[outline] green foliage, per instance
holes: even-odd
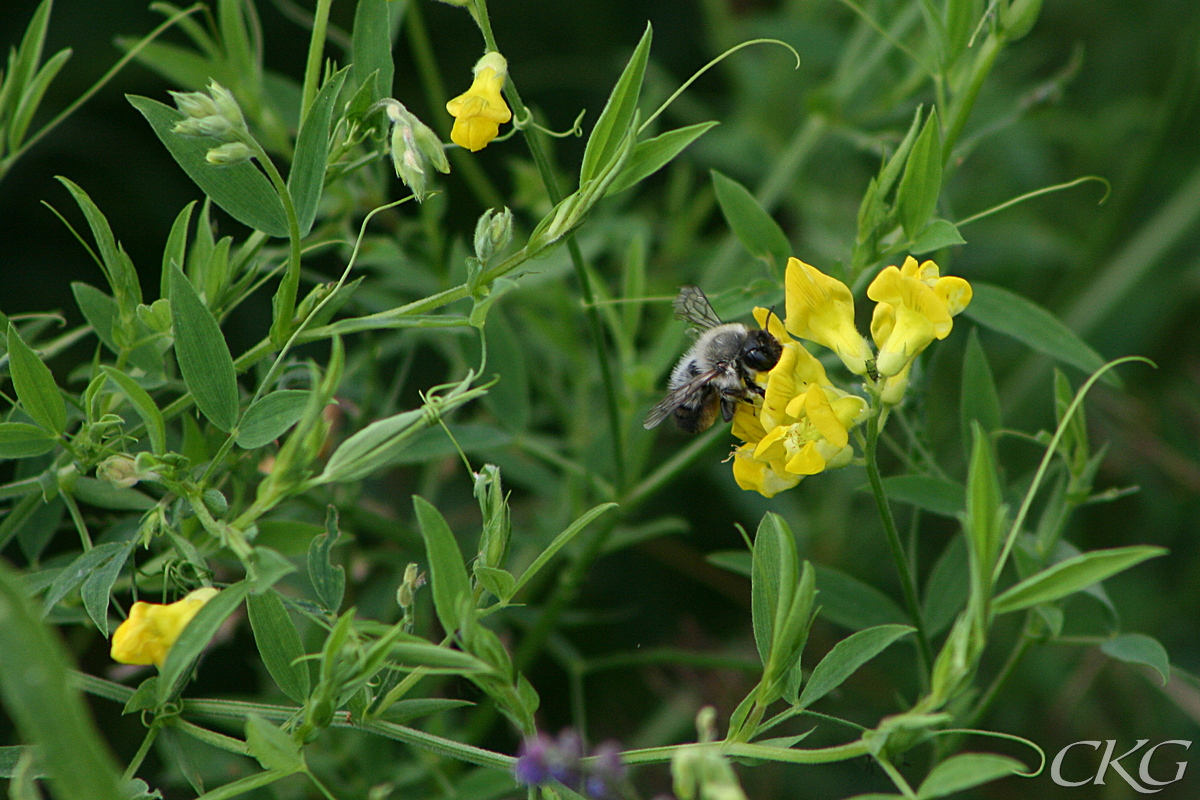
[[[19,573],[1,569],[0,684],[18,735],[0,753],[11,796],[124,797],[163,795],[314,797],[652,797],[671,779],[680,799],[1028,797],[1047,784],[1013,756],[973,751],[972,730],[1050,750],[1062,739],[1172,738],[1195,650],[1165,593],[1186,597],[1196,545],[1168,534],[1167,520],[1194,517],[1153,466],[1187,479],[1193,438],[1126,440],[1110,420],[1153,380],[1184,381],[1190,321],[1156,356],[1175,362],[1166,379],[1107,355],[1161,348],[1163,303],[1188,281],[1150,269],[1194,239],[1195,177],[1166,202],[1142,204],[1136,192],[1180,171],[1123,156],[1111,205],[1099,213],[1073,195],[1080,164],[1116,158],[1132,129],[1154,128],[1154,147],[1176,146],[1199,61],[1184,47],[1158,117],[1141,96],[1100,115],[1083,102],[1096,75],[1073,64],[1041,80],[1075,30],[1076,10],[1034,0],[705,5],[682,37],[615,14],[614,6],[556,7],[540,20],[518,4],[319,3],[305,12],[250,0],[213,0],[210,8],[155,5],[167,21],[142,39],[120,39],[126,61],[136,59],[175,87],[176,108],[133,93],[121,112],[158,150],[138,152],[120,137],[79,151],[57,180],[4,194],[71,198],[44,241],[47,265],[78,257],[54,302],[5,289],[0,376],[0,544]],[[745,433],[745,410],[774,402],[787,422],[732,458],[761,457],[813,473],[770,500],[737,487],[724,422],[687,442],[640,425],[686,345],[666,303],[685,284],[702,285],[727,321],[747,321],[752,306],[785,309],[783,269],[793,255],[843,279],[860,307],[844,313],[864,331],[870,281],[911,254],[971,283],[957,326],[922,307],[876,308],[872,325],[921,328],[902,374],[847,376],[834,358],[789,401],[745,390],[733,428]],[[23,23],[0,79],[0,178],[92,90],[42,124],[70,50],[42,58],[53,8],[43,0]],[[174,601],[200,586],[220,589],[176,632],[157,674],[109,671],[102,655],[133,601]],[[512,121],[478,154],[447,145],[446,94],[458,94],[479,51],[504,53]],[[533,780],[529,762],[563,723],[588,742],[560,736],[566,782]],[[425,162],[392,124],[393,91],[427,131]],[[831,442],[837,386],[860,398],[864,413]],[[97,733],[74,685],[127,715]],[[393,161],[423,179],[416,198],[394,180]],[[1188,424],[1194,387],[1183,382],[1171,409]],[[591,742],[616,738],[626,773]],[[1150,707],[1137,731],[1113,707]],[[129,757],[124,786],[102,743]],[[140,214],[127,218],[113,193],[127,187]],[[297,20],[307,47],[279,34]],[[110,172],[84,178],[99,151]],[[939,286],[924,272],[907,294]],[[794,63],[760,41],[804,54]]]

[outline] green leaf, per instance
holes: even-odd
[[[135,308],[142,298],[139,280],[135,267],[116,241],[107,219],[83,189],[68,179],[58,175],[58,180],[68,189],[83,212],[95,239],[103,265],[122,318],[132,321]]]
[[[388,652],[393,659],[407,667],[417,667],[440,668],[466,672],[485,672],[491,669],[488,665],[471,654],[430,643],[413,637],[412,639],[402,639],[392,644]]]
[[[121,354],[127,350],[116,343],[114,329],[119,313],[116,301],[110,296],[88,284],[80,282],[72,282],[71,287],[77,304],[85,318],[103,344],[116,354]],[[160,373],[163,367],[161,355],[152,343],[146,343],[128,350],[128,359],[131,364],[148,373]],[[149,328],[136,319],[133,323],[135,333],[140,337],[149,334]]]
[[[391,2],[387,0],[361,0],[357,3],[352,33],[352,85],[357,88],[374,75],[374,80],[370,92],[370,101],[374,102],[393,93],[394,67],[392,56],[392,35],[395,31],[398,19],[404,12],[406,4]]]
[[[15,327],[10,324],[8,328],[7,343],[11,379],[18,398],[25,412],[41,427],[56,435],[60,435],[66,430],[66,406],[50,370],[41,359],[23,340],[17,332]]]
[[[971,421],[977,421],[986,434],[992,434],[1000,428],[1002,423],[999,398],[992,372],[985,353],[979,341],[977,329],[972,327],[967,343],[963,361],[960,402],[962,434],[964,442],[970,439]]]
[[[238,396],[234,363],[216,319],[176,265],[171,270],[171,306],[175,337],[175,352],[184,381],[192,395],[198,408],[220,431],[229,432],[236,426],[238,413]]]
[[[178,135],[172,132],[172,128],[183,116],[175,109],[148,98],[130,95],[128,100],[148,121],[157,135],[180,166],[207,196],[239,222],[274,237],[288,238],[287,217],[280,197],[264,174],[250,161],[217,167],[206,162],[206,153],[214,145],[210,138]]]
[[[257,595],[250,595],[247,600],[248,616],[259,652],[265,666],[279,688],[295,703],[304,704],[310,691],[310,679],[308,663],[302,659],[305,653],[299,634],[278,593],[272,589]]]
[[[901,637],[914,631],[913,627],[907,625],[887,624],[861,630],[838,642],[815,667],[798,701],[798,707],[806,708],[840,685],[861,666],[873,658]]]
[[[21,741],[34,745],[39,751],[38,765],[50,776],[56,798],[63,800],[123,800],[126,796],[121,789],[117,770],[91,718],[70,671],[71,664],[58,638],[39,622],[31,608],[17,576],[8,568],[0,563],[0,607],[5,622],[0,627],[0,684],[6,712],[19,729]]]
[[[113,510],[138,511],[146,511],[156,506],[158,502],[153,498],[132,488],[117,487],[107,481],[84,476],[74,478],[72,492],[77,499],[95,507]]]
[[[463,557],[456,539],[442,515],[434,506],[415,494],[413,501],[419,527],[423,537],[429,562],[431,590],[437,615],[447,636],[454,633],[467,621],[464,617],[465,610],[472,601],[470,582]]]
[[[0,459],[21,459],[40,455],[53,451],[59,441],[55,435],[39,426],[20,422],[0,422]]]
[[[597,505],[582,515],[556,537],[535,559],[525,570],[517,581],[512,591],[512,596],[516,595],[526,583],[544,567],[558,552],[563,547],[572,540],[593,520],[605,511],[618,507],[617,503],[610,502]]]
[[[107,542],[98,545],[76,557],[70,564],[59,573],[43,598],[42,609],[43,617],[70,592],[96,570],[100,569],[114,557],[122,553],[127,557],[129,552],[127,542]]]
[[[397,414],[372,423],[342,442],[330,458],[321,476],[321,482],[357,480],[389,465],[409,446],[414,435],[429,425],[429,420],[423,409],[419,408]]]
[[[916,239],[934,212],[941,189],[942,177],[942,145],[937,109],[932,109],[909,154],[897,191],[895,204],[898,217],[906,236],[911,240]]]
[[[170,269],[172,265],[183,267],[186,262],[188,230],[192,214],[197,202],[193,200],[184,207],[176,217],[171,227],[163,253],[160,282],[160,296],[164,298],[169,297],[170,289]]]
[[[917,793],[918,800],[942,797],[1006,776],[1023,772],[1025,768],[1021,762],[1007,756],[985,753],[964,753],[947,758],[933,769],[919,787]]]
[[[484,566],[476,562],[473,568],[473,573],[481,585],[495,596],[504,601],[508,601],[513,595],[516,585],[514,577],[506,570],[500,568]]]
[[[645,31],[607,101],[588,139],[581,167],[579,184],[582,186],[605,171],[618,151],[633,119],[644,77],[652,36],[652,27],[648,22]]]
[[[222,590],[208,601],[188,624],[170,649],[161,668],[157,688],[158,702],[160,706],[174,697],[181,688],[195,661],[228,616],[234,612],[248,594],[252,585],[249,580],[244,580]]]
[[[715,170],[710,170],[717,199],[725,219],[740,242],[752,256],[762,260],[781,274],[791,254],[791,247],[786,236],[778,224],[743,185]]]
[[[135,537],[118,549],[107,562],[89,574],[81,587],[80,594],[84,607],[89,616],[105,638],[109,636],[108,623],[108,610],[110,602],[112,587],[138,541]]]
[[[972,283],[973,297],[964,314],[979,324],[1015,339],[1059,362],[1073,366],[1088,374],[1094,373],[1103,367],[1105,361],[1075,333],[1048,311],[1021,296],[1002,288],[984,283]],[[1100,379],[1114,386],[1121,385],[1110,369]]]
[[[961,484],[945,479],[927,475],[901,475],[884,478],[882,482],[887,496],[890,500],[908,504],[943,517],[956,518],[965,510],[965,489]],[[864,484],[863,491],[871,491]]]
[[[767,665],[784,617],[789,609],[799,577],[799,567],[794,534],[781,516],[772,512],[764,515],[756,532],[752,556],[752,621],[755,640],[761,662]]]
[[[908,621],[908,617],[893,600],[879,590],[835,568],[815,564],[817,587],[820,593],[820,615],[833,622],[853,630],[860,630],[883,624],[902,624]]]
[[[1164,687],[1168,683],[1171,673],[1170,661],[1167,651],[1158,640],[1145,634],[1132,633],[1118,635],[1104,642],[1101,646],[1101,651],[1113,658],[1129,663],[1149,666],[1158,673]]]
[[[308,549],[307,562],[309,577],[318,600],[326,610],[335,613],[340,609],[344,597],[345,581],[345,569],[340,565],[333,565],[330,549],[336,545],[339,535],[337,507],[330,505],[327,509],[324,532],[312,540]]]
[[[983,594],[991,594],[991,578],[1001,541],[1001,522],[1000,489],[994,453],[990,438],[975,421],[971,426],[973,441],[967,483],[965,528],[969,553],[972,563],[971,573],[973,581],[980,581],[978,586],[973,585],[972,590],[981,593],[979,599],[986,600]]]
[[[310,392],[306,390],[280,390],[263,396],[248,407],[238,427],[237,444],[244,449],[249,450],[264,446],[282,435],[298,421],[303,414]]]
[[[934,219],[929,222],[915,239],[910,243],[908,250],[913,255],[918,255],[942,249],[950,246],[966,244],[966,240],[962,237],[955,224],[943,219]]]
[[[955,535],[948,543],[931,570],[923,595],[922,616],[928,636],[932,637],[944,630],[965,606],[969,595],[969,562],[965,536]]]
[[[127,375],[107,365],[100,365],[103,372],[125,395],[146,426],[152,452],[160,455],[166,453],[166,442],[165,423],[161,412],[149,394],[131,378]]]
[[[299,744],[287,733],[252,713],[246,717],[245,732],[247,748],[264,769],[285,772],[297,772],[305,767]]]
[[[37,72],[34,78],[25,88],[21,95],[19,104],[8,124],[8,142],[10,151],[18,150],[25,137],[26,132],[50,84],[72,54],[71,48],[66,48],[58,52],[46,61]]]
[[[1087,552],[1058,563],[1020,582],[994,599],[992,609],[997,614],[1020,610],[1041,603],[1051,602],[1086,588],[1150,558],[1162,555],[1168,551],[1164,548],[1144,545],[1138,545]]]
[[[317,95],[304,120],[297,137],[294,157],[287,184],[294,204],[301,236],[307,235],[313,224],[324,184],[329,151],[330,126],[334,103],[345,80],[348,68],[344,68],[330,77]]]
[[[483,400],[503,427],[511,432],[520,432],[527,428],[530,415],[530,384],[526,358],[529,350],[518,337],[504,314],[498,308],[489,316],[484,332],[487,342],[488,366],[500,376],[500,381],[491,388]]]
[[[636,144],[625,166],[609,186],[606,194],[615,194],[633,186],[656,172],[672,160],[697,138],[719,123],[715,121],[708,121],[668,131]]]

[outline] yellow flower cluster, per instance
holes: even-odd
[[[898,404],[906,389],[913,359],[933,341],[949,335],[953,316],[964,310],[971,300],[971,286],[961,278],[940,275],[936,263],[908,258],[900,269],[890,265],[877,276],[866,292],[877,303],[870,328],[878,350],[877,354],[855,327],[853,297],[845,284],[792,257],[785,272],[785,319],[782,323],[765,309],[755,309],[756,320],[779,340],[784,350],[775,368],[758,376],[765,393],[761,403],[739,405],[733,420],[733,434],[744,442],[733,454],[733,473],[739,487],[771,497],[798,484],[805,476],[848,465],[853,457],[848,432],[867,418],[870,406],[863,398],[834,387],[821,364],[793,336],[822,345],[835,352],[849,371],[866,378],[869,390],[886,405]]]
[[[204,587],[193,591],[180,600],[170,604],[160,604],[138,601],[133,604],[129,616],[116,630],[113,635],[110,654],[115,661],[127,664],[147,665],[153,664],[161,668],[171,647],[187,625],[207,602],[219,592],[216,588]]]
[[[510,122],[512,114],[501,94],[507,75],[507,62],[499,52],[488,52],[475,65],[473,83],[467,91],[447,102],[446,109],[455,119],[450,138],[456,144],[474,152],[486,147],[498,134],[500,124]]]

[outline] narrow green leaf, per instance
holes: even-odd
[[[471,591],[469,578],[461,551],[452,531],[439,511],[421,497],[414,495],[413,501],[419,527],[423,537],[429,562],[431,590],[437,615],[446,634],[454,634],[466,621],[463,616],[467,604],[471,602]]]
[[[978,422],[986,434],[992,434],[1002,426],[1001,409],[997,389],[987,357],[979,341],[977,329],[972,327],[966,346],[962,371],[960,402],[960,420],[964,442],[969,440],[972,421]]]
[[[995,457],[990,438],[976,421],[971,426],[973,441],[967,483],[965,528],[972,569],[973,591],[981,592],[980,599],[991,593],[991,577],[999,550],[1002,533],[1000,529],[1000,489]],[[978,579],[979,585],[973,585]]]
[[[6,711],[19,729],[21,740],[38,748],[40,767],[50,776],[56,798],[63,800],[121,800],[125,797],[116,768],[72,679],[69,659],[57,637],[38,621],[15,574],[0,563],[0,608],[5,623],[0,626],[0,686]]]
[[[176,265],[171,270],[171,306],[175,337],[175,350],[181,374],[199,409],[216,427],[225,432],[231,431],[237,423],[238,409],[238,396],[234,363],[216,319]]]
[[[95,239],[115,299],[122,317],[132,319],[135,306],[143,300],[136,270],[130,260],[117,243],[107,219],[83,189],[65,177],[58,176],[58,180],[69,190],[84,214]]]
[[[1020,610],[1041,603],[1051,602],[1088,587],[1150,558],[1165,554],[1167,550],[1161,547],[1138,545],[1133,546],[1091,551],[1058,563],[1020,582],[994,599],[992,607],[997,614]]]
[[[1171,667],[1167,651],[1157,639],[1144,634],[1131,633],[1116,636],[1106,641],[1101,645],[1101,649],[1105,654],[1124,662],[1149,666],[1157,672],[1164,687],[1168,683],[1171,673]]]
[[[35,423],[56,435],[60,435],[66,430],[66,410],[65,403],[50,370],[41,359],[23,340],[17,332],[15,327],[10,324],[8,328],[7,343],[11,379],[18,398],[24,410]]]
[[[932,637],[946,629],[966,604],[969,593],[969,561],[964,534],[954,536],[946,546],[932,568],[923,593],[922,616],[928,636]]]
[[[160,706],[170,700],[177,694],[190,671],[193,663],[208,644],[226,618],[238,607],[248,594],[252,585],[249,580],[243,580],[221,591],[206,603],[184,629],[169,651],[161,668],[157,686],[158,702]]]
[[[340,534],[338,526],[338,514],[335,506],[331,505],[327,508],[324,532],[311,541],[307,555],[307,566],[309,577],[318,600],[326,610],[335,613],[340,609],[344,597],[345,581],[345,569],[340,565],[335,565],[332,560],[331,549],[336,544]]]
[[[515,433],[527,429],[530,416],[530,387],[529,372],[526,361],[527,349],[516,334],[504,313],[498,307],[489,317],[484,332],[487,339],[488,366],[502,377],[499,382],[491,388],[483,400],[503,427]]]
[[[965,488],[960,484],[946,479],[925,475],[901,475],[884,478],[883,483],[886,495],[891,500],[912,505],[925,511],[949,518],[957,518],[965,509]],[[869,487],[864,485],[863,491],[870,491]]]
[[[963,753],[951,757],[937,765],[921,784],[917,792],[917,800],[925,800],[942,797],[1010,775],[1023,772],[1025,768],[1021,762],[1007,756],[985,753]]]
[[[419,640],[414,637],[412,640],[405,639],[392,643],[388,651],[392,659],[407,667],[415,667],[419,666],[469,672],[485,672],[491,669],[488,665],[471,654]]]
[[[916,630],[909,625],[887,624],[861,630],[838,642],[815,667],[798,701],[798,707],[806,708],[840,685],[861,666],[873,658],[901,637]]]
[[[392,35],[405,8],[406,3],[396,3],[389,0],[360,0],[356,7],[352,33],[352,85],[357,88],[374,75],[374,80],[370,90],[370,99],[372,103],[391,94],[394,77],[394,66],[392,56]]]
[[[35,73],[42,56],[53,0],[42,0],[34,12],[25,31],[20,44],[14,52],[10,54],[9,67],[6,83],[10,82],[15,95],[5,100],[16,103]],[[0,106],[0,112],[5,111],[4,106]]]
[[[710,129],[719,123],[714,120],[691,125],[665,132],[636,144],[626,165],[609,186],[606,194],[611,195],[628,189],[656,172],[672,160],[690,144]]]
[[[787,523],[780,515],[769,512],[764,515],[756,532],[752,557],[752,620],[755,640],[759,655],[764,666],[768,664],[783,619],[790,607],[799,577],[799,568],[794,535]]]
[[[288,238],[287,217],[280,197],[264,174],[249,161],[217,167],[207,162],[206,155],[213,143],[205,137],[183,136],[172,132],[172,128],[183,116],[175,109],[148,98],[130,95],[128,100],[147,120],[175,160],[204,193],[239,222],[274,237]]]
[[[902,624],[908,621],[908,617],[893,600],[879,590],[837,569],[815,564],[816,584],[820,594],[820,615],[833,622],[853,630],[859,630],[882,624]]]
[[[107,377],[120,388],[145,424],[153,453],[161,455],[166,452],[166,442],[165,423],[161,412],[149,394],[129,376],[107,365],[102,365],[101,368]]]
[[[906,235],[911,241],[922,231],[934,212],[941,189],[942,177],[942,148],[940,127],[937,110],[932,109],[909,154],[897,191],[895,204],[898,217]]]
[[[85,476],[81,476],[74,479],[72,492],[77,499],[92,506],[112,510],[145,511],[157,506],[157,501],[149,496],[132,488],[118,487],[107,481]]]
[[[134,538],[113,553],[112,557],[104,564],[90,573],[81,587],[80,594],[84,607],[89,616],[105,638],[109,637],[108,620],[108,610],[110,603],[112,587],[136,545],[138,539]]]
[[[299,420],[303,414],[310,392],[306,390],[280,390],[263,396],[248,407],[238,427],[237,444],[244,449],[251,450],[265,445],[281,436]]]
[[[310,675],[307,661],[301,660],[305,653],[299,634],[278,593],[272,589],[257,595],[251,594],[247,599],[247,608],[249,619],[261,658],[278,687],[294,702],[302,704],[307,700],[310,689]]]
[[[581,167],[579,184],[582,186],[602,173],[619,149],[633,119],[643,81],[652,38],[652,27],[648,22],[645,31],[607,101],[588,139]]]
[[[119,314],[116,301],[111,297],[100,290],[88,284],[80,282],[72,282],[71,287],[77,304],[81,312],[102,343],[114,353],[119,355],[126,351],[115,341],[114,330]],[[161,354],[152,343],[146,343],[128,350],[129,363],[147,373],[161,373],[163,367]],[[138,320],[133,320],[134,332],[139,338],[150,333],[148,326]]]
[[[752,256],[762,260],[781,274],[791,254],[791,247],[786,236],[778,224],[743,185],[715,170],[710,170],[717,199],[725,219],[741,243]]]
[[[966,240],[962,237],[955,224],[943,219],[934,219],[929,222],[910,244],[908,250],[913,255],[918,255],[942,249],[951,246],[966,244]]]
[[[44,63],[22,94],[20,102],[9,123],[8,140],[10,152],[18,150],[50,84],[72,54],[72,49],[66,48],[58,52]]]
[[[559,534],[535,559],[526,569],[516,583],[512,591],[512,596],[516,595],[531,578],[535,575],[568,543],[598,516],[606,511],[617,507],[617,503],[608,502],[600,504],[587,511]]]
[[[170,269],[172,265],[178,266],[182,269],[186,262],[188,230],[192,214],[197,202],[193,200],[186,205],[175,218],[168,236],[163,254],[160,283],[160,297],[169,297],[170,291]]]
[[[290,735],[255,714],[249,714],[246,719],[245,730],[247,748],[264,769],[285,772],[296,772],[304,769],[304,762],[299,746]]]
[[[324,184],[329,150],[330,125],[334,105],[346,77],[348,68],[344,68],[330,77],[320,91],[309,110],[297,137],[293,161],[287,184],[294,204],[301,236],[307,235],[313,224]]]
[[[408,447],[414,435],[430,423],[423,409],[418,408],[375,421],[340,444],[330,458],[321,476],[322,482],[358,480],[391,463],[393,459]]]
[[[56,436],[43,428],[38,426],[19,422],[1,422],[0,427],[0,459],[17,459],[28,458],[50,452],[57,446],[58,440]]]
[[[1002,288],[987,284],[972,282],[973,298],[964,314],[979,324],[1013,338],[1061,363],[1073,366],[1089,375],[1104,367],[1104,360],[1075,333],[1048,311],[1021,296]],[[1109,369],[1100,379],[1112,385],[1120,385],[1114,372]]]
[[[107,542],[98,545],[87,551],[82,553],[58,574],[43,599],[42,610],[43,617],[70,592],[96,570],[99,569],[115,556],[124,551],[128,555],[128,545],[123,542]]]

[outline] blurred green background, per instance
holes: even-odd
[[[968,123],[961,160],[942,198],[942,216],[956,221],[1040,187],[1094,174],[1112,183],[1111,196],[1096,182],[1032,200],[962,228],[967,243],[941,260],[943,271],[1007,287],[1053,310],[1107,358],[1144,354],[1159,368],[1124,367],[1125,392],[1098,386],[1087,406],[1093,443],[1110,445],[1097,488],[1138,488],[1118,501],[1081,509],[1066,537],[1083,549],[1138,543],[1164,545],[1172,552],[1108,583],[1123,630],[1158,636],[1182,670],[1200,671],[1200,548],[1197,544],[1200,478],[1200,325],[1196,324],[1200,273],[1200,6],[1193,1],[1047,0],[1033,32],[1004,51]],[[851,35],[863,35],[854,12],[836,1],[494,2],[493,26],[523,97],[563,131],[584,107],[589,126],[647,21],[656,29],[647,92],[659,98],[728,45],[757,35],[781,38],[801,52],[799,71],[778,47],[745,50],[708,74],[667,113],[674,125],[716,119],[723,123],[631,198],[617,199],[643,215],[665,246],[651,266],[649,294],[670,295],[680,283],[708,278],[710,293],[739,284],[745,253],[729,254],[728,233],[712,198],[708,169],[717,169],[754,188],[794,152],[796,130],[817,117],[822,129],[780,187],[774,211],[799,258],[828,266],[848,258],[859,200],[879,161],[878,143],[911,119],[912,105],[897,105],[907,73],[900,57],[849,99],[831,89],[833,63]],[[806,557],[847,570],[877,586],[894,586],[891,569],[858,468],[815,478],[769,502],[739,491],[718,458],[708,458],[650,501],[645,517],[678,516],[679,532],[599,560],[584,586],[576,627],[564,627],[562,644],[592,655],[666,646],[749,657],[748,583],[705,562],[706,552],[739,548],[735,522],[752,529],[766,508],[783,512],[807,542]],[[78,217],[56,175],[65,175],[89,191],[151,286],[171,220],[185,203],[200,196],[122,95],[128,91],[167,101],[163,79],[133,64],[21,161],[0,185],[0,305],[5,313],[57,310],[78,324],[69,282],[99,282],[100,273],[42,202]],[[1138,669],[1109,660],[1092,647],[1047,647],[1023,663],[985,724],[996,730],[1019,732],[1053,753],[1074,740],[1199,739],[1200,685],[1179,673],[1165,690]],[[598,671],[585,682],[591,735],[634,745],[671,731],[685,738],[700,704],[716,704],[724,717],[750,682],[737,671],[663,665]],[[161,20],[143,2],[59,0],[52,15],[47,53],[69,45],[75,52],[43,103],[43,120],[79,95],[119,57],[114,37],[143,35]],[[1052,424],[1049,363],[1013,341],[980,331],[1001,388],[1005,426],[1030,432]],[[823,798],[888,788],[882,776],[860,763],[824,767],[742,770],[750,797]],[[460,92],[482,47],[476,30],[461,9],[426,1],[420,7],[448,91]],[[964,322],[931,362],[927,407],[931,437],[957,437],[957,367],[969,323]],[[868,725],[891,708],[889,662],[912,651],[895,647],[842,688],[839,713]],[[281,0],[261,4],[267,68],[299,77],[307,38],[287,16],[294,6]],[[1013,778],[981,790],[980,797],[1115,798],[1130,796],[1125,785],[1060,789],[1045,774],[1029,783]],[[559,664],[543,658],[530,676],[541,692],[543,726],[552,731],[570,722],[568,684]],[[520,190],[528,154],[518,138],[476,156],[506,195]],[[396,96],[428,122],[444,112],[426,102],[403,34],[397,46]],[[456,175],[447,179],[447,225],[467,238],[480,209]],[[15,45],[34,6],[32,0],[0,3],[0,45]],[[922,556],[932,559],[955,529],[946,521],[926,520]],[[242,676],[222,687],[218,670],[204,670],[202,692],[253,691]],[[1041,452],[1012,438],[1000,443],[1001,458],[1025,464]],[[1190,774],[1159,797],[1200,797],[1200,766]],[[569,174],[582,154],[582,139],[557,141],[558,161]],[[104,670],[103,644],[79,639],[86,668]],[[846,632],[820,621],[812,641],[823,648]],[[666,458],[686,440],[667,433],[656,443],[656,457]],[[667,787],[660,769],[638,780],[646,795]],[[353,4],[334,1],[333,20],[349,30]],[[1100,616],[1080,597],[1079,619]],[[112,721],[117,710],[96,702],[97,713]],[[126,757],[131,745],[117,735],[113,748]],[[71,353],[77,362],[91,356],[86,345]]]

